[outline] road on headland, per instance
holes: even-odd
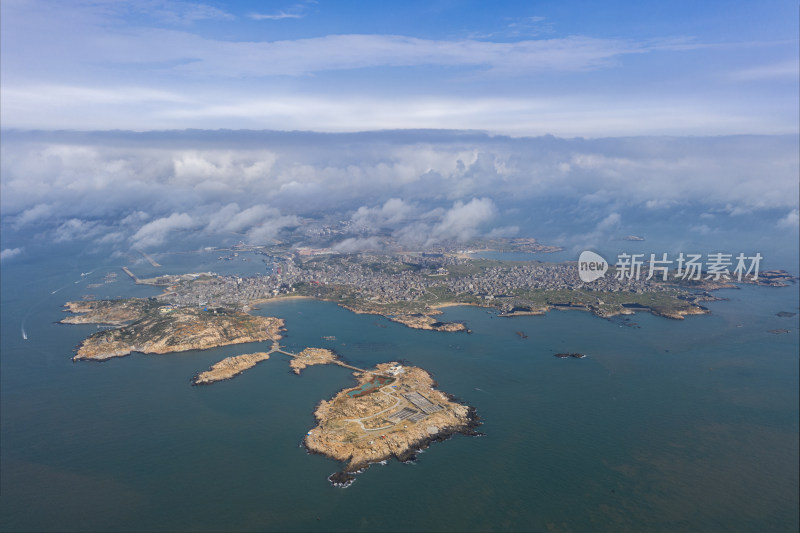
[[[393,427],[398,424],[391,424],[391,425],[378,428],[368,429],[363,425],[363,421],[377,416],[391,410],[395,409],[403,400],[400,398],[394,396],[392,392],[386,393],[384,387],[378,391],[389,397],[396,400],[396,403],[392,406],[383,410],[368,416],[355,419],[345,419],[345,421],[358,423],[365,432],[374,431],[379,431]]]

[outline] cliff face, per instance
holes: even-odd
[[[144,317],[129,325],[112,330],[102,331],[92,335],[82,342],[74,359],[89,359],[100,360],[127,355],[133,351],[157,354],[198,349],[206,349],[226,345],[280,339],[280,331],[283,326],[283,320],[275,318],[254,316],[234,311],[214,312],[191,308],[183,308],[164,313],[157,311],[149,313]]]
[[[394,363],[379,364],[374,371],[358,375],[359,387],[342,391],[329,401],[322,401],[314,412],[319,424],[309,432],[304,441],[308,450],[347,463],[345,471],[337,475],[346,482],[352,479],[351,473],[367,467],[370,463],[382,461],[394,457],[404,461],[411,458],[417,450],[426,446],[431,442],[444,439],[455,433],[474,434],[473,428],[478,425],[474,410],[453,400],[444,393],[433,388],[435,384],[428,373],[416,367],[405,367],[386,385],[374,387],[374,391],[354,398],[353,393],[369,389],[370,383],[375,383],[376,376],[387,376]]]

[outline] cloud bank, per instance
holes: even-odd
[[[364,242],[342,244],[343,249],[360,245],[373,248],[382,227],[404,242],[419,244],[468,239],[480,234],[511,235],[519,233],[518,224],[504,220],[515,210],[546,223],[546,207],[563,204],[565,212],[605,213],[593,222],[633,207],[654,216],[690,206],[711,216],[780,211],[780,227],[796,226],[799,164],[795,136],[665,137],[586,139],[510,138],[465,131],[397,131],[363,134],[334,134],[231,131],[48,133],[5,132],[1,162],[0,203],[3,224],[19,231],[39,230],[58,243],[78,239],[98,239],[121,246],[156,247],[187,231],[226,236],[251,242],[269,242],[283,231],[297,226],[307,217],[338,213],[363,234]]]

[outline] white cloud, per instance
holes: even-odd
[[[796,89],[783,81],[797,78],[794,40],[762,43],[735,42],[717,46],[700,42],[705,37],[630,38],[602,38],[582,35],[531,37],[549,32],[549,21],[537,16],[503,18],[503,32],[468,39],[447,31],[430,38],[366,33],[363,21],[353,21],[348,34],[321,35],[283,23],[279,41],[272,34],[256,31],[250,21],[227,22],[236,18],[212,3],[153,0],[137,2],[9,0],[3,3],[2,113],[4,128],[79,129],[269,128],[287,130],[357,131],[392,128],[483,129],[504,134],[591,136],[661,134],[796,133]],[[311,13],[308,2],[251,12],[248,18],[272,21],[296,19]],[[694,50],[715,51],[735,74],[704,74],[701,66],[712,59]],[[754,66],[734,53],[760,45],[764,64]],[[194,26],[194,21],[219,20],[218,31]],[[777,85],[741,84],[740,79],[777,80]],[[670,68],[670,84],[659,83],[665,62]],[[632,57],[645,55],[653,61],[629,61]],[[592,86],[592,97],[587,99],[584,88]]]
[[[300,220],[295,215],[286,215],[284,216],[277,216],[263,221],[250,229],[247,233],[247,241],[251,244],[272,244],[275,238],[282,229],[285,228],[300,225]]]
[[[256,244],[268,243],[273,240],[281,229],[299,224],[299,220],[295,215],[282,216],[278,209],[262,204],[255,205],[242,210],[237,203],[230,203],[209,216],[206,231],[214,233],[226,232],[233,233],[245,233],[249,243]]]
[[[367,238],[348,238],[336,244],[332,247],[333,250],[340,253],[352,253],[370,251],[379,250],[383,247],[377,237],[369,237]]]
[[[268,176],[277,158],[273,152],[262,150],[255,151],[245,150],[212,150],[196,150],[179,152],[172,155],[173,173],[173,183],[194,183],[196,187],[215,189],[223,181],[225,189],[239,188],[252,181]]]
[[[154,18],[164,23],[185,25],[201,20],[234,20],[234,16],[216,7],[207,4],[172,0],[151,0],[149,1],[137,1],[132,3],[133,8]]]
[[[210,215],[209,220],[206,227],[207,231],[213,232],[228,231],[225,229],[229,221],[240,212],[240,208],[238,204],[234,203],[230,203],[221,208],[216,212]]]
[[[703,235],[707,235],[715,231],[709,226],[705,224],[701,224],[699,225],[695,225],[690,227],[690,231]]]
[[[492,229],[487,235],[487,237],[492,238],[505,238],[512,237],[518,234],[520,230],[519,226],[515,225],[510,225]]]
[[[800,66],[795,58],[792,60],[762,65],[755,67],[734,72],[730,74],[730,78],[737,81],[761,81],[779,79],[791,80],[796,81],[800,73]]]
[[[242,211],[231,218],[224,227],[224,231],[238,232],[244,229],[263,222],[267,219],[276,217],[279,213],[278,210],[262,205],[257,205]]]
[[[248,14],[248,17],[255,20],[271,20],[294,19],[299,19],[304,17],[306,15],[299,13],[288,13],[283,11],[273,14],[252,13]]]
[[[189,227],[222,237],[227,232],[237,232],[250,242],[267,241],[298,222],[293,216],[335,211],[346,214],[370,236],[377,228],[386,228],[405,244],[463,238],[492,231],[493,213],[513,206],[567,202],[588,213],[623,214],[628,207],[670,209],[691,205],[695,213],[715,213],[720,217],[777,209],[782,215],[797,209],[799,159],[794,136],[684,138],[560,139],[551,137],[512,139],[471,132],[386,132],[352,136],[305,133],[207,131],[163,133],[4,133],[0,173],[0,205],[3,223],[17,230],[51,228],[50,236],[64,240],[117,232],[142,243],[164,242],[169,233],[157,231],[166,222],[189,222]],[[588,234],[599,223],[587,216]]]
[[[184,29],[169,29],[129,25],[119,32],[119,19],[103,16],[102,11],[83,10],[79,4],[66,7],[53,5],[44,10],[39,2],[14,5],[6,14],[17,23],[4,26],[10,38],[31,45],[28,51],[11,51],[12,66],[32,52],[38,51],[43,64],[29,66],[34,72],[52,68],[64,73],[71,66],[86,69],[88,57],[97,67],[117,64],[160,65],[175,73],[202,72],[204,76],[247,76],[304,75],[323,71],[377,67],[403,67],[427,65],[489,69],[513,75],[549,71],[583,71],[608,66],[612,60],[624,55],[671,49],[673,42],[596,38],[578,35],[559,38],[521,40],[510,42],[463,39],[456,40],[428,39],[399,35],[353,33],[271,41],[213,39]],[[226,14],[217,9],[191,8],[156,12],[176,23],[213,18],[225,18]],[[250,13],[249,18],[257,20],[300,19],[305,12],[301,9],[288,9],[275,13]],[[58,48],[48,47],[50,55],[34,40],[47,32],[65,35]],[[62,20],[70,14],[70,28]]]
[[[250,18],[254,20],[274,20],[297,19],[304,18],[308,12],[309,4],[317,4],[316,0],[305,0],[305,1],[297,3],[289,8],[281,10],[276,13],[262,13],[252,12],[247,15]]]
[[[603,233],[611,231],[616,229],[620,226],[621,220],[621,216],[617,213],[611,213],[602,220],[596,227],[596,231]]]
[[[468,204],[458,201],[445,213],[440,222],[433,227],[429,241],[430,243],[453,239],[460,241],[465,241],[475,236],[478,232],[479,227],[493,218],[497,211],[491,198],[473,198]]]
[[[51,236],[54,242],[64,242],[87,239],[92,237],[103,231],[102,226],[95,221],[87,221],[76,218],[72,218],[64,222],[57,227]]]
[[[15,227],[20,228],[30,224],[35,223],[47,218],[53,214],[53,209],[51,205],[41,203],[27,209],[18,216],[15,221]]]
[[[125,225],[138,224],[150,219],[150,215],[144,211],[136,210],[120,220],[120,224]]]
[[[18,248],[7,248],[0,251],[0,261],[5,261],[17,256],[23,252],[23,248],[16,247]]]
[[[620,214],[616,212],[612,212],[599,221],[591,230],[583,234],[565,235],[562,241],[572,243],[571,250],[576,252],[588,249],[595,249],[604,243],[613,240],[622,223],[622,218]]]
[[[356,229],[368,233],[373,233],[379,229],[390,229],[393,237],[404,246],[434,245],[446,241],[465,241],[483,233],[483,227],[493,219],[497,211],[493,201],[489,198],[474,198],[467,202],[459,200],[453,203],[449,209],[445,208],[423,209],[420,205],[393,198],[378,207],[361,206],[351,217]],[[348,252],[379,249],[382,245],[377,237],[348,238],[337,245],[336,250]],[[514,225],[495,230],[492,236],[509,235],[514,234],[520,229]]]
[[[157,219],[142,226],[130,239],[134,246],[144,248],[163,244],[170,232],[180,230],[187,230],[195,227],[196,223],[192,217],[185,213],[175,213],[169,216]]]
[[[121,243],[127,239],[125,233],[118,231],[113,231],[102,236],[93,241],[97,244],[105,245],[112,244],[116,244]]]
[[[800,225],[800,210],[794,209],[784,217],[779,220],[777,224],[779,228],[784,228],[792,230],[797,230]]]
[[[641,135],[711,135],[748,133],[779,134],[797,132],[796,122],[786,121],[786,106],[779,110],[762,102],[755,106],[731,108],[723,101],[688,102],[679,95],[664,95],[658,98],[633,96],[622,102],[613,95],[596,95],[588,107],[584,95],[547,95],[542,93],[501,97],[478,95],[394,95],[386,93],[360,94],[356,89],[348,94],[286,92],[271,88],[249,92],[222,92],[203,86],[190,93],[165,90],[152,93],[142,88],[111,85],[65,88],[60,85],[8,81],[3,84],[2,114],[5,127],[25,129],[107,129],[164,130],[183,128],[273,129],[291,131],[355,132],[394,129],[475,129],[516,136],[546,135],[595,137]],[[64,103],[64,92],[79,95]]]
[[[362,206],[351,216],[351,220],[357,228],[371,229],[376,229],[384,225],[395,225],[408,219],[413,214],[418,211],[416,207],[398,198],[391,198],[384,203],[381,207],[375,208],[370,208],[366,206]]]

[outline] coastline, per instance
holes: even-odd
[[[247,303],[243,308],[244,312],[248,312],[259,308],[258,306],[269,303],[273,303],[279,301],[291,300],[308,299],[317,299],[311,296],[299,295],[287,295],[285,296],[276,296],[271,298],[259,299],[253,300]]]
[[[485,436],[476,429],[481,426],[482,422],[474,407],[468,406],[465,425],[451,426],[440,428],[438,433],[420,438],[409,443],[407,449],[387,456],[383,459],[371,460],[356,464],[348,463],[345,468],[330,475],[328,479],[333,486],[339,488],[345,488],[351,485],[356,479],[356,475],[362,473],[373,464],[385,464],[387,460],[394,458],[402,463],[411,463],[415,461],[419,453],[429,448],[431,444],[448,440],[457,435],[476,437]],[[304,447],[309,454],[320,455],[331,458],[331,456],[323,452],[309,448],[304,439],[303,443]]]
[[[490,308],[491,306],[484,305],[477,303],[470,303],[448,302],[439,303],[428,306],[433,309],[441,309],[451,307],[464,306],[468,306],[486,308]]]
[[[231,379],[239,375],[257,364],[270,358],[269,352],[256,352],[242,355],[228,357],[216,363],[206,371],[198,373],[192,380],[192,385],[209,385],[216,382]]]
[[[302,443],[309,453],[320,454],[345,464],[344,468],[328,478],[336,486],[346,486],[353,481],[355,474],[364,470],[373,464],[395,458],[402,462],[413,460],[417,452],[434,442],[445,440],[455,434],[478,435],[475,430],[481,423],[475,409],[457,400],[451,395],[437,389],[432,376],[422,368],[392,362],[379,364],[372,369],[356,374],[357,384],[341,390],[330,399],[320,401],[313,412],[318,425],[308,431]]]
[[[150,354],[161,354],[194,350],[202,350],[223,346],[280,339],[285,328],[283,319],[252,315],[238,311],[203,310],[188,307],[176,309],[159,308],[142,310],[141,315],[129,324],[103,330],[88,336],[78,346],[74,361],[89,359],[94,360],[104,360],[115,357],[123,357],[135,352]],[[107,320],[101,313],[86,319],[93,323],[104,324]],[[118,309],[112,304],[104,304],[106,313],[115,313]],[[120,300],[118,305],[127,310],[130,302]],[[142,300],[143,305],[149,300]]]

